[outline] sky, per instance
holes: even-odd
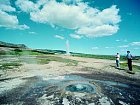
[[[127,50],[131,51],[132,55],[140,55],[140,0],[0,0],[0,41],[18,44],[24,44],[30,48],[39,49],[65,50],[66,50],[66,42],[69,41],[69,49],[71,52],[75,52],[91,54],[108,55],[115,55],[118,51],[121,55],[125,55]]]

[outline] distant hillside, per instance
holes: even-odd
[[[55,50],[43,49],[36,49],[35,51],[43,52],[55,54],[66,54],[66,51],[60,50]]]
[[[17,48],[27,48],[27,46],[23,44],[15,44],[4,42],[0,41],[0,47],[4,47]]]
[[[1,41],[0,42],[0,48],[1,46],[0,51],[0,55],[10,54],[14,55],[20,52],[20,53],[27,52],[27,51],[30,52],[38,52],[36,53],[35,54],[39,53],[46,54],[66,54],[66,51],[59,50],[55,50],[43,49],[29,49],[26,45],[22,44],[17,44],[9,43]],[[13,49],[10,49],[11,48]]]
[[[19,54],[17,55],[27,54],[25,53],[33,55],[40,54],[66,54],[66,51],[61,50],[57,50],[41,49],[29,49],[26,45],[22,44],[16,44],[8,43],[0,41],[0,48],[1,46],[0,51],[0,55],[10,54],[11,55],[15,55]],[[81,57],[90,58],[102,59],[106,59],[115,60],[115,59],[114,55],[101,55],[87,54],[81,53],[71,52],[69,53],[73,56]],[[140,62],[140,56],[136,56],[132,59],[135,60],[138,62]],[[127,60],[126,59],[126,57],[125,56],[121,56],[121,61]],[[3,48],[4,47],[6,48]],[[10,49],[11,48],[13,49]]]

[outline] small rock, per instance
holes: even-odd
[[[69,102],[67,98],[63,98],[63,103],[61,104],[65,105],[69,105],[70,102]]]
[[[87,104],[90,105],[95,105],[95,103],[89,103],[91,104]]]

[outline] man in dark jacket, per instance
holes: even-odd
[[[129,70],[132,71],[132,54],[131,56],[130,51],[127,51],[127,55],[126,58],[127,56],[128,66]]]

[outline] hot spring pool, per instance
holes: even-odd
[[[50,77],[38,77],[26,78],[27,82],[23,85],[5,93],[1,94],[0,95],[0,104],[17,104],[17,103],[21,105],[32,105],[30,104],[37,105],[139,105],[140,101],[140,87],[135,85],[124,84],[122,83],[110,81],[106,81],[90,79],[84,78],[80,76],[74,75],[64,75],[66,76]]]

